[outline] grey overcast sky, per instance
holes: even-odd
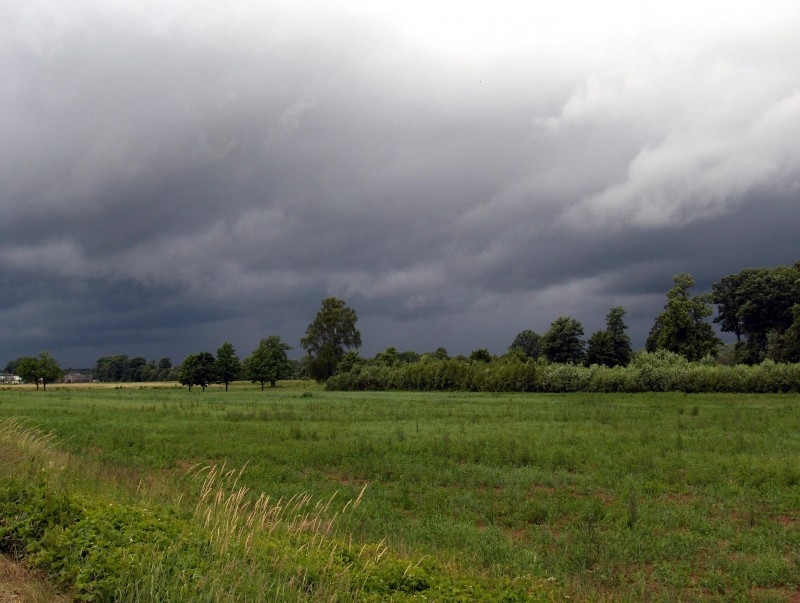
[[[180,362],[188,352],[212,351],[228,340],[244,358],[263,337],[276,333],[295,348],[326,296],[339,296],[356,310],[367,357],[390,346],[424,352],[443,346],[453,355],[484,347],[500,355],[523,328],[543,332],[562,314],[580,319],[588,335],[601,328],[610,307],[623,305],[635,347],[641,347],[677,272],[694,274],[700,294],[722,277],[746,267],[792,264],[800,255],[800,2],[544,0],[540,2],[256,0],[0,0],[0,367],[13,358],[49,349],[64,367],[92,367],[98,357],[115,353]]]

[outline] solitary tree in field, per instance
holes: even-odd
[[[275,387],[278,380],[292,376],[293,366],[287,355],[287,350],[293,349],[276,335],[272,335],[265,339],[261,339],[259,345],[244,362],[244,370],[247,377],[254,383],[259,382],[263,391],[266,382],[269,382],[271,387]]]
[[[216,365],[218,381],[225,384],[225,391],[228,391],[229,383],[239,378],[242,371],[242,364],[236,353],[233,345],[226,341],[217,351]]]
[[[309,371],[311,376],[319,382],[325,381],[333,374],[346,351],[358,349],[361,345],[361,337],[356,325],[357,319],[356,312],[343,301],[334,297],[330,297],[322,301],[322,307],[316,316],[313,322],[308,325],[305,336],[301,340],[301,345],[309,354]]]

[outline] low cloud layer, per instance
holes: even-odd
[[[800,258],[796,231],[800,218],[800,58],[800,9],[774,1],[755,7],[721,4],[712,11],[668,2],[643,10],[635,3],[612,3],[601,11],[592,3],[463,5],[410,3],[402,9],[358,2],[296,3],[120,2],[80,1],[70,4],[36,0],[0,8],[0,258],[0,362],[48,348],[66,366],[90,366],[101,355],[121,353],[174,359],[231,341],[244,356],[265,336],[276,332],[295,348],[323,298],[336,294],[357,310],[366,355],[391,346],[423,352],[442,345],[455,354],[482,347],[501,354],[521,329],[545,330],[559,315],[573,315],[592,333],[612,306],[624,305],[635,345],[642,345],[676,272],[691,272],[702,290],[741,267],[786,264]]]

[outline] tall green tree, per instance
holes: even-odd
[[[228,391],[229,383],[239,378],[242,372],[242,363],[237,355],[233,345],[229,342],[225,342],[218,348],[216,360],[217,375],[218,381],[225,384],[225,391]]]
[[[609,335],[611,339],[613,362],[610,366],[620,365],[625,367],[629,364],[632,357],[632,347],[631,340],[627,332],[627,326],[624,321],[624,317],[626,313],[625,309],[619,306],[610,309],[606,317],[606,331]]]
[[[601,331],[597,331],[591,335],[587,343],[585,359],[585,363],[588,367],[592,365],[613,366],[618,365],[614,349],[612,334],[606,329]]]
[[[305,336],[301,340],[301,346],[307,351],[309,358],[309,372],[312,377],[319,382],[323,382],[333,375],[339,362],[348,350],[357,350],[361,345],[361,335],[356,327],[357,317],[356,312],[343,301],[333,296],[322,301],[322,305],[313,322],[308,325]]]
[[[37,391],[41,381],[43,390],[45,390],[48,383],[56,382],[64,377],[64,372],[55,358],[48,352],[44,351],[35,357],[24,357],[19,359],[17,365],[17,374],[25,381],[35,383]]]
[[[56,359],[47,352],[40,352],[37,359],[39,366],[39,377],[42,381],[43,389],[46,389],[46,384],[56,382],[63,378],[64,373]]]
[[[20,375],[17,371],[17,366],[18,368],[19,362],[25,357],[19,357],[15,359],[10,361],[9,361],[5,367],[3,372],[14,375]]]
[[[793,322],[784,332],[771,331],[768,337],[768,357],[776,362],[795,363],[800,362],[800,304],[795,304],[792,308]]]
[[[491,354],[487,348],[481,348],[472,351],[469,357],[470,362],[482,362],[487,363],[491,362],[493,358]]]
[[[35,384],[37,391],[39,387],[39,365],[36,357],[21,357],[16,360],[15,369],[16,373],[23,381]]]
[[[777,342],[794,321],[792,307],[800,302],[800,261],[792,266],[780,266],[769,268],[747,268],[737,273],[725,277],[713,285],[713,302],[717,305],[718,315],[713,321],[719,323],[722,331],[734,333],[737,339],[736,361],[755,365],[770,356],[769,341]]]
[[[128,362],[127,369],[123,380],[127,382],[137,382],[146,381],[147,373],[146,366],[147,368],[147,360],[143,357],[133,357]]]
[[[518,333],[508,349],[510,351],[516,348],[522,350],[527,357],[533,359],[539,358],[542,354],[542,336],[530,329],[526,329]]]
[[[542,339],[542,350],[547,359],[555,363],[565,363],[580,364],[583,359],[585,350],[584,329],[581,323],[576,319],[566,316],[561,316],[551,323],[550,327]]]
[[[694,278],[689,273],[679,273],[673,277],[674,285],[667,294],[667,301],[662,312],[656,319],[646,341],[646,350],[651,353],[661,348],[681,355],[691,361],[697,361],[708,355],[715,355],[722,344],[707,319],[713,312],[710,305],[712,298],[707,294],[693,296],[689,291],[695,284]]]
[[[271,387],[275,387],[277,380],[284,379],[292,376],[294,368],[286,352],[293,348],[276,335],[271,335],[261,340],[258,346],[244,362],[244,370],[247,377],[254,383],[260,383],[263,392],[266,382],[269,382]]]
[[[405,350],[397,353],[397,359],[399,363],[408,364],[418,362],[422,356],[419,353],[412,350]]]
[[[349,351],[344,354],[336,369],[336,373],[347,373],[355,366],[366,364],[371,361],[364,361],[356,351]]]
[[[103,382],[118,382],[125,381],[129,372],[128,368],[129,360],[128,355],[113,355],[99,358],[96,362],[94,373],[94,378]]]
[[[200,386],[203,391],[211,384],[215,382],[217,378],[216,373],[215,359],[213,355],[208,352],[200,352],[200,353],[187,355],[182,364],[178,374],[180,383],[189,387],[190,391],[194,385]]]
[[[391,346],[384,351],[377,353],[373,359],[372,363],[379,366],[384,366],[391,367],[399,363],[398,353],[395,347]]]
[[[800,362],[800,304],[795,304],[792,309],[793,317],[793,322],[783,335],[783,343],[784,361],[796,363]]]
[[[435,351],[431,353],[433,357],[439,360],[448,360],[450,357],[448,352],[446,348],[439,346]]]
[[[167,357],[164,357],[159,360],[157,367],[157,370],[155,375],[154,380],[159,381],[165,381],[169,380],[170,374],[172,368],[172,364],[171,359]]]
[[[196,354],[188,354],[184,359],[180,366],[178,373],[178,379],[181,384],[188,387],[190,391],[195,384],[195,375],[197,368],[197,359]]]

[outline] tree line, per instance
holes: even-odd
[[[411,351],[399,352],[391,346],[373,358],[363,358],[357,353],[362,344],[355,311],[342,300],[332,297],[325,299],[300,342],[307,355],[300,361],[290,361],[286,352],[292,348],[275,334],[264,338],[250,355],[241,361],[231,343],[225,342],[214,354],[203,352],[188,354],[180,365],[174,367],[169,358],[148,362],[142,357],[108,356],[98,359],[93,376],[98,381],[137,381],[176,380],[189,387],[198,386],[203,389],[216,382],[227,386],[234,380],[246,379],[264,386],[289,377],[310,378],[333,385],[343,379],[337,375],[355,375],[364,370],[377,371],[422,363],[429,369],[432,361],[447,362],[448,371],[459,363],[532,362],[588,367],[625,368],[636,358],[624,319],[626,312],[622,307],[612,307],[606,316],[606,328],[595,332],[587,339],[581,322],[571,316],[559,316],[542,335],[528,328],[519,332],[502,358],[493,357],[485,348],[451,359],[443,347],[424,355]],[[721,331],[735,334],[736,340],[731,353],[725,356],[726,363],[752,366],[768,361],[775,363],[800,363],[800,264],[799,260],[793,265],[768,268],[748,268],[713,283],[712,292],[697,295],[690,293],[696,282],[690,274],[680,273],[673,276],[673,286],[667,293],[663,311],[656,317],[645,344],[644,353],[669,352],[691,363],[719,363],[722,344],[713,327],[716,322]],[[8,364],[6,372],[15,372],[26,380],[44,384],[60,378],[58,363],[43,351],[38,357],[20,358]],[[717,316],[710,322],[713,305],[717,305]]]
[[[151,382],[177,380],[177,367],[173,366],[171,359],[166,357],[161,359],[157,362],[153,360],[149,362],[143,357],[136,357],[130,358],[126,355],[103,356],[98,359],[92,372],[93,379],[104,382]]]
[[[469,357],[450,358],[445,354],[426,354],[410,361],[392,347],[370,359],[362,359],[354,352],[345,356],[325,385],[330,389],[357,390],[391,389],[560,392],[569,391],[627,392],[660,391],[782,392],[799,390],[800,384],[800,261],[791,266],[747,269],[714,283],[712,293],[692,295],[695,279],[688,273],[675,274],[664,306],[649,332],[644,351],[634,355],[624,322],[625,310],[621,307],[611,308],[606,317],[606,328],[584,339],[584,328],[576,318],[559,316],[542,335],[529,329],[519,332],[503,357],[494,357],[485,349],[474,350]],[[735,333],[737,341],[723,363],[720,353],[723,343],[708,320],[713,314],[712,304],[717,304],[718,314],[712,321],[720,325],[720,331]]]
[[[690,290],[696,285],[691,274],[680,273],[673,276],[673,286],[667,293],[664,309],[656,318],[646,340],[645,351],[652,353],[661,350],[674,352],[692,363],[707,358],[718,358],[723,345],[711,323],[718,323],[721,331],[735,334],[737,340],[727,361],[734,364],[756,365],[766,360],[783,363],[800,363],[800,261],[793,265],[768,268],[748,268],[714,283],[711,293],[693,295]],[[583,340],[583,326],[572,317],[559,317],[543,336],[529,330],[519,332],[510,348],[520,348],[532,359],[543,357],[552,362],[604,366],[627,365],[631,358],[630,341],[625,334],[624,308],[612,308],[606,318],[607,330],[595,332],[588,340]],[[713,314],[713,305],[717,305],[717,315],[710,324],[708,320]]]
[[[278,380],[292,377],[294,370],[293,363],[288,359],[287,351],[293,349],[276,335],[261,339],[256,349],[242,361],[237,355],[234,346],[229,342],[225,342],[217,351],[216,357],[208,352],[190,354],[185,358],[178,371],[178,380],[181,384],[189,387],[198,386],[204,389],[213,383],[224,384],[227,392],[230,383],[243,378],[248,379],[255,383],[260,383],[262,391],[268,382],[273,388]]]

